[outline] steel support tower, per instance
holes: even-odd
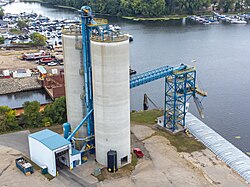
[[[187,112],[187,102],[191,97],[195,95],[196,76],[196,72],[195,68],[191,67],[187,67],[186,69],[179,71],[173,71],[173,73],[166,77],[165,78],[165,97],[164,118],[164,127],[168,128],[174,131],[179,128],[179,126],[185,128],[185,116]]]

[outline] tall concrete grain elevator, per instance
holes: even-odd
[[[96,160],[101,164],[107,166],[107,152],[111,150],[117,151],[117,165],[119,167],[130,162],[130,99],[129,76],[129,41],[127,37],[120,37],[117,41],[92,39],[91,44],[92,70],[94,109],[95,137],[96,155]]]
[[[75,149],[75,141],[82,142],[78,148],[82,155],[86,155],[89,150],[95,148],[96,160],[104,166],[108,166],[107,155],[110,150],[116,151],[117,166],[120,167],[131,162],[130,139],[130,87],[129,64],[129,38],[120,32],[115,33],[108,30],[105,23],[103,28],[106,29],[107,33],[100,31],[100,24],[95,24],[90,7],[83,7],[81,11],[82,19],[81,29],[68,29],[63,32],[63,43],[64,57],[67,111],[68,122],[71,124],[72,131],[67,137],[67,133],[64,137],[73,143]],[[98,34],[94,33],[92,29],[96,29]]]
[[[64,31],[62,37],[63,41],[64,61],[65,86],[66,98],[67,117],[68,121],[71,125],[71,128],[74,129],[76,128],[86,114],[86,109],[84,97],[85,93],[84,92],[84,74],[82,56],[83,56],[82,51],[82,37],[80,31],[75,30],[73,31]],[[81,128],[78,132],[78,137],[84,137],[87,135],[87,131],[86,126]]]

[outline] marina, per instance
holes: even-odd
[[[213,16],[197,16],[199,15],[188,16],[187,18],[194,21],[194,22],[205,25],[216,24],[222,23],[235,24],[247,24],[250,19],[250,14],[234,15],[228,16],[230,15],[222,15],[216,12],[213,12]]]

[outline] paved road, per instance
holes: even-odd
[[[82,178],[79,177],[73,173],[67,170],[64,169],[59,171],[59,176],[56,178],[58,179],[62,182],[67,186],[82,187],[98,187],[98,184],[97,183],[93,184],[91,184]]]
[[[29,156],[28,136],[31,133],[27,130],[25,131],[23,131],[12,133],[1,135],[0,136],[0,145],[7,146],[5,147],[10,147],[17,150],[21,152],[26,156]]]

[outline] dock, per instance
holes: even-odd
[[[244,178],[247,183],[250,183],[250,157],[249,157],[244,153],[229,142],[224,138],[217,133],[200,120],[190,113],[187,113],[186,118],[186,126],[189,130],[189,132],[193,135],[200,141],[209,149],[221,160],[225,162],[225,163],[242,177]]]

